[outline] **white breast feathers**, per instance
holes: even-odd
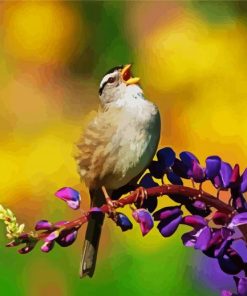
[[[98,114],[88,126],[77,145],[79,149],[76,158],[79,173],[89,188],[99,187],[103,185],[110,189],[118,188],[126,184],[146,168],[146,167],[152,159],[158,144],[160,133],[160,122],[159,113],[156,106],[143,98],[140,92],[137,96],[135,91],[131,100],[129,95],[124,98],[110,105],[103,111],[99,111]]]

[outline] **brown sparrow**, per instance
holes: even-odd
[[[146,169],[153,158],[157,148],[160,136],[160,117],[158,109],[155,105],[146,99],[141,88],[138,84],[139,78],[132,77],[130,71],[131,65],[114,67],[105,74],[100,84],[99,93],[100,107],[96,117],[91,121],[85,130],[77,145],[78,149],[78,153],[75,158],[78,166],[78,172],[90,191],[91,205],[98,207],[105,203],[105,197],[102,191],[102,185],[106,188],[109,195],[115,190],[133,182]],[[90,216],[88,223],[83,250],[82,261],[80,271],[80,277],[87,275],[92,277],[94,272],[102,225],[104,220],[104,213],[95,213]]]

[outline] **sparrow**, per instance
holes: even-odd
[[[105,74],[100,83],[99,90],[99,109],[95,118],[90,122],[77,143],[78,152],[75,156],[78,172],[84,182],[89,189],[92,207],[99,207],[106,203],[104,191],[102,188],[106,190],[109,196],[115,191],[129,184],[136,184],[137,180],[148,167],[154,156],[159,142],[160,134],[160,116],[159,111],[156,105],[146,99],[142,89],[138,83],[141,78],[132,77],[131,70],[131,64],[122,66],[118,66],[111,69]],[[96,212],[90,215],[86,232],[82,255],[82,259],[80,267],[80,277],[88,276],[92,277],[94,273],[101,231],[104,219],[104,214]]]

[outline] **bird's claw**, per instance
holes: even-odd
[[[141,207],[145,199],[146,200],[148,196],[146,189],[143,187],[141,186],[139,187],[134,191],[131,193],[136,194],[134,201],[135,203],[139,202],[139,206]]]
[[[121,207],[123,207],[123,204],[121,202],[114,200],[111,199],[107,192],[105,187],[103,186],[102,185],[102,190],[105,197],[106,203],[108,207],[108,214],[110,218],[115,219],[116,215],[116,208]]]

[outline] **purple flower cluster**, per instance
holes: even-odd
[[[237,288],[237,294],[233,293],[229,291],[222,291],[221,296],[246,296],[247,294],[247,277],[238,277],[234,276],[235,283]]]
[[[47,236],[46,236],[44,244],[40,247],[43,252],[48,252],[52,250],[55,244],[55,242],[61,246],[62,247],[67,247],[71,245],[76,240],[77,236],[78,228],[71,228],[68,230],[63,230],[63,226],[70,222],[66,221],[61,221],[57,222],[54,224],[52,224],[45,220],[40,220],[42,221],[37,222],[35,229],[36,231],[39,230],[45,230],[50,232],[51,233]]]
[[[149,168],[151,175],[157,179],[162,179],[166,175],[169,181],[173,184],[182,185],[183,183],[182,179],[193,179],[194,182],[198,183],[202,183],[207,180],[210,180],[215,187],[221,189],[226,189],[233,188],[238,189],[239,192],[243,193],[247,191],[247,168],[240,176],[239,167],[240,166],[236,164],[233,169],[230,164],[221,160],[221,158],[217,156],[210,156],[206,158],[204,168],[200,163],[197,157],[190,152],[186,151],[180,153],[178,159],[171,148],[167,147],[159,150],[157,153],[157,161],[152,161]]]
[[[237,294],[227,291],[222,291],[222,296],[247,296],[247,264],[234,247],[234,241],[241,239],[246,242],[247,234],[247,203],[243,194],[247,191],[247,168],[241,175],[238,163],[233,167],[218,156],[210,156],[205,159],[205,165],[201,164],[195,155],[187,151],[181,152],[178,158],[172,148],[166,147],[157,152],[157,159],[150,164],[149,171],[139,180],[139,185],[145,188],[150,188],[159,186],[155,179],[159,180],[164,184],[165,177],[173,184],[173,188],[183,188],[184,179],[191,179],[193,184],[199,184],[199,192],[203,194],[202,187],[203,182],[210,182],[218,192],[222,190],[230,192],[229,204],[232,208],[232,213],[226,212],[214,209],[197,197],[185,195],[183,191],[167,195],[177,204],[173,206],[165,207],[155,211],[158,203],[157,196],[151,196],[135,203],[136,209],[132,209],[132,217],[139,224],[142,235],[147,235],[154,226],[154,222],[158,221],[157,228],[163,237],[171,237],[181,225],[191,228],[181,236],[184,246],[193,248],[218,261],[219,266],[223,272],[234,276],[237,289]],[[52,223],[46,220],[42,220],[36,223],[35,229],[36,233],[23,234],[7,245],[10,247],[25,244],[19,251],[22,255],[31,251],[41,238],[44,242],[40,249],[44,252],[50,252],[56,244],[65,247],[70,246],[76,240],[78,231],[81,225],[67,221]],[[54,194],[71,208],[75,210],[79,209],[81,200],[79,192],[69,187],[63,187]],[[121,212],[113,211],[109,216],[123,232],[132,229],[133,225],[129,218]],[[101,208],[94,207],[86,214],[85,220],[93,213],[102,212]],[[241,271],[245,272],[245,277],[236,277]],[[188,192],[195,192],[195,189]]]
[[[193,154],[187,151],[180,153],[179,158],[177,158],[174,151],[170,148],[163,148],[157,152],[157,161],[152,161],[149,169],[150,173],[146,174],[141,180],[140,184],[146,188],[151,187],[151,184],[156,184],[153,178],[162,180],[164,183],[164,175],[172,184],[183,185],[183,179],[190,179],[195,183],[201,184],[206,181],[210,181],[217,190],[229,191],[230,195],[229,203],[235,209],[236,213],[233,217],[223,212],[215,211],[211,216],[212,209],[202,201],[194,200],[193,195],[189,199],[184,196],[176,194],[168,196],[179,205],[170,207],[163,208],[153,213],[154,220],[159,222],[157,227],[163,237],[168,237],[175,233],[179,225],[186,225],[194,228],[190,231],[182,234],[182,241],[184,245],[201,251],[207,256],[217,259],[220,267],[222,271],[228,274],[235,275],[242,271],[247,274],[247,265],[232,245],[235,239],[245,239],[240,227],[247,226],[247,204],[243,194],[247,191],[247,168],[241,175],[239,165],[232,166],[217,156],[210,156],[205,159],[205,166],[201,165],[197,157]],[[235,278],[237,285],[238,294],[233,294],[228,291],[224,291],[225,295],[247,295],[247,278]],[[192,215],[184,215],[182,208],[183,205]],[[149,210],[148,200],[144,205]],[[153,206],[152,212],[155,210]]]
[[[53,224],[46,220],[41,220],[36,223],[35,229],[37,232],[41,231],[46,234],[48,234],[44,236],[44,242],[41,247],[41,251],[46,252],[50,252],[54,248],[55,242],[63,247],[68,247],[76,240],[79,227],[70,228],[69,230],[63,229],[63,226],[70,222],[64,221],[57,222]],[[8,244],[7,243],[7,247],[11,247],[20,245],[24,244],[26,245],[19,250],[19,254],[24,254],[28,253],[33,250],[38,241],[38,237],[31,234],[25,233],[17,238],[13,241]]]
[[[54,224],[46,220],[41,220],[36,223],[35,228],[36,234],[30,233],[25,233],[21,235],[17,238],[8,244],[7,243],[7,247],[11,247],[20,245],[25,243],[25,246],[20,249],[18,253],[24,254],[28,253],[33,250],[37,243],[39,239],[37,232],[42,232],[44,235],[44,242],[41,247],[41,251],[46,252],[50,252],[54,247],[55,243],[56,243],[63,247],[67,247],[71,245],[75,241],[77,237],[77,233],[80,227],[80,225],[66,229],[65,226],[70,221],[61,221],[54,223]],[[79,208],[81,199],[79,192],[72,188],[68,187],[63,187],[54,194],[60,199],[65,201],[69,207],[75,210]]]

